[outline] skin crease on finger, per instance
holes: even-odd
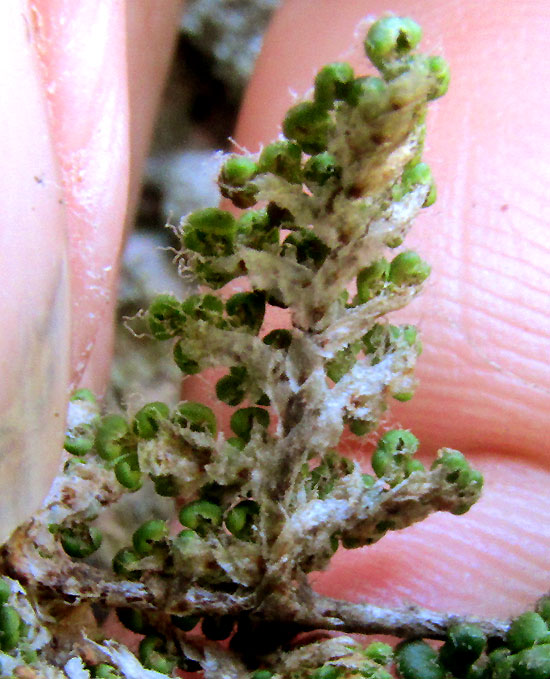
[[[485,473],[486,489],[482,500],[463,518],[441,513],[402,533],[393,533],[371,548],[337,554],[331,570],[314,578],[318,590],[336,596],[389,604],[412,603],[461,612],[505,616],[521,610],[549,588],[548,559],[550,551],[547,426],[550,403],[550,368],[547,361],[550,336],[550,259],[545,228],[550,217],[546,194],[550,173],[545,140],[549,139],[548,93],[539,85],[550,78],[546,33],[550,9],[543,0],[527,2],[457,0],[443,3],[403,0],[382,1],[288,0],[273,21],[240,117],[235,140],[251,151],[278,135],[282,116],[293,100],[290,92],[304,93],[318,68],[328,62],[346,58],[359,70],[367,68],[359,49],[347,50],[359,20],[391,10],[415,18],[424,28],[423,50],[444,55],[451,64],[452,81],[449,93],[430,108],[426,156],[440,189],[436,205],[420,215],[405,246],[416,248],[434,269],[422,296],[397,317],[419,324],[425,349],[416,371],[421,383],[412,402],[393,406],[384,427],[401,426],[414,430],[429,458],[441,445],[460,449]],[[369,465],[365,448],[348,438],[343,448]]]

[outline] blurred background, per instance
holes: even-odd
[[[173,403],[179,400],[181,374],[173,362],[170,351],[163,351],[157,342],[133,336],[124,326],[124,318],[131,317],[147,306],[150,299],[160,292],[173,292],[181,296],[192,292],[178,276],[173,261],[174,253],[170,248],[177,245],[171,225],[177,225],[183,215],[199,208],[218,205],[219,199],[216,178],[219,161],[214,153],[219,150],[229,151],[232,147],[231,138],[242,97],[261,47],[264,31],[280,0],[187,0],[181,22],[177,45],[159,111],[133,231],[129,236],[123,260],[119,293],[117,335],[111,382],[105,401],[106,410],[122,409],[139,399],[139,405],[152,400],[162,400]]]

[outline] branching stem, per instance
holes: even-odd
[[[472,623],[480,626],[490,640],[503,640],[509,625],[508,621],[492,619],[484,619],[449,613],[441,613],[416,606],[410,606],[400,609],[386,608],[367,603],[354,603],[322,596],[310,590],[307,604],[298,602],[291,604],[287,601],[269,600],[262,608],[263,619],[272,619],[281,622],[291,622],[301,625],[307,629],[323,629],[349,633],[374,634],[386,634],[406,638],[416,638],[445,639],[448,628],[459,623]]]

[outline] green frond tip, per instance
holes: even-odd
[[[416,471],[423,471],[423,465],[412,457],[418,448],[419,440],[408,430],[391,430],[382,436],[379,440],[371,461],[374,472],[380,478],[384,478],[392,486],[396,485]]]
[[[142,487],[143,481],[142,474],[140,469],[138,456],[136,451],[132,451],[118,458],[117,459],[114,470],[118,482],[128,490],[134,492],[138,490]]]
[[[164,402],[152,402],[143,406],[136,414],[134,418],[133,427],[135,434],[144,439],[150,439],[154,438],[158,431],[160,422],[169,418],[169,408]]]
[[[236,537],[243,540],[249,540],[253,535],[253,528],[255,519],[259,513],[259,505],[255,502],[251,500],[246,500],[241,502],[230,510],[225,517],[225,524],[228,530]]]
[[[177,335],[182,329],[185,319],[179,300],[172,295],[162,294],[156,297],[151,303],[147,312],[146,317],[150,331],[153,337],[158,340],[167,340]]]
[[[22,621],[17,611],[12,606],[6,605],[2,605],[0,608],[0,649],[3,651],[9,651],[16,647],[20,639],[21,626]]]
[[[432,469],[435,469],[439,466],[443,466],[446,472],[445,477],[446,482],[454,486],[459,500],[453,510],[451,510],[453,514],[459,515],[465,513],[480,496],[483,485],[483,475],[477,470],[472,468],[462,453],[452,449],[443,449],[438,452],[438,456],[432,465]]]
[[[523,650],[543,641],[547,641],[549,630],[545,620],[537,613],[533,611],[528,611],[513,620],[507,633],[506,642],[511,651],[516,652]]]
[[[387,62],[406,55],[416,48],[422,37],[422,29],[415,21],[408,17],[386,16],[376,21],[370,28],[367,34],[364,45],[367,56],[376,67],[382,68]]]
[[[97,403],[97,399],[93,392],[86,388],[81,388],[74,391],[70,397],[70,401],[74,402],[79,401],[87,401],[94,404]]]
[[[92,676],[96,679],[120,679],[122,675],[116,670],[113,666],[106,663],[100,663],[92,668]]]
[[[315,155],[311,156],[305,164],[303,173],[305,183],[311,188],[323,186],[331,179],[338,180],[342,173],[342,169],[338,164],[334,156],[326,151]]]
[[[390,270],[390,264],[385,258],[381,258],[370,265],[362,269],[357,276],[357,298],[355,301],[360,304],[367,302],[382,291],[387,282]]]
[[[123,416],[115,414],[111,414],[103,417],[100,421],[96,433],[95,444],[98,455],[106,461],[110,461],[114,460],[121,455],[124,451],[125,444],[129,430],[128,424],[126,420]]]
[[[222,196],[230,199],[236,207],[243,208],[247,208],[253,206],[256,202],[256,196],[258,192],[258,188],[252,181],[258,171],[258,166],[256,162],[247,156],[231,156],[223,165],[218,179],[218,183]]]
[[[369,644],[364,651],[364,656],[376,663],[384,666],[389,665],[393,658],[393,648],[388,644],[380,641],[376,641]]]
[[[325,107],[315,102],[306,101],[293,106],[287,113],[283,122],[283,132],[287,139],[294,141],[308,154],[316,154],[325,151],[327,147],[329,136],[334,127],[334,122]]]
[[[514,655],[508,660],[510,671],[509,676],[513,679],[546,679],[550,674],[550,644],[542,644],[525,649]],[[498,676],[495,672],[493,676]]]
[[[89,424],[82,424],[77,429],[71,431],[66,435],[64,443],[64,449],[71,454],[77,456],[81,456],[85,455],[94,447],[95,435],[93,426]]]
[[[9,584],[4,579],[0,578],[0,605],[7,603],[9,599],[11,591]]]
[[[240,404],[246,395],[246,387],[245,383],[247,378],[247,373],[246,368],[242,366],[232,367],[229,374],[221,378],[216,384],[216,395],[219,400],[231,406],[235,406]]]
[[[114,573],[131,581],[138,580],[141,573],[135,566],[140,561],[141,557],[132,548],[125,547],[118,551],[113,558],[112,563],[112,568]]]
[[[264,319],[266,302],[265,295],[262,291],[254,291],[252,292],[243,292],[234,294],[226,303],[226,311],[231,322],[234,326],[246,328],[256,335],[261,327]]]
[[[483,631],[478,625],[466,623],[462,623],[450,627],[447,634],[447,639],[439,651],[439,660],[442,665],[456,676],[464,676],[468,669],[481,655],[485,649],[487,642],[487,638]]]
[[[338,679],[344,674],[345,670],[343,667],[327,664],[319,668],[314,671],[311,676],[311,679]]]
[[[263,408],[257,407],[249,407],[237,410],[232,416],[230,422],[230,426],[235,435],[247,442],[250,441],[252,430],[255,423],[266,429],[269,425],[270,419],[269,412]]]
[[[139,646],[139,657],[144,667],[160,673],[170,675],[176,667],[177,663],[177,659],[173,656],[167,653],[166,641],[165,638],[158,635],[146,636],[141,642]]]
[[[182,238],[183,245],[188,249],[204,256],[226,256],[234,253],[235,242],[237,231],[237,221],[230,212],[217,208],[206,208],[192,213],[188,218],[184,226]]]
[[[69,526],[61,526],[58,532],[63,549],[70,557],[81,559],[86,558],[98,550],[102,542],[102,535],[98,529],[83,523],[79,523]]]
[[[277,141],[267,145],[262,151],[259,160],[258,167],[259,173],[271,173],[284,179],[290,183],[294,183],[298,184],[302,182],[302,171],[301,167],[302,151],[300,147],[297,143],[290,141]]]
[[[335,62],[326,65],[319,71],[315,78],[314,85],[314,98],[315,102],[330,109],[336,100],[346,100],[352,83],[354,79],[354,71],[348,62]]]
[[[428,99],[435,99],[441,97],[448,91],[450,80],[450,69],[448,64],[444,58],[440,56],[432,56],[427,58],[427,64],[430,72],[433,76],[434,80],[433,84],[428,94]]]
[[[179,513],[179,519],[181,524],[194,531],[200,536],[204,536],[211,530],[220,526],[222,522],[222,510],[217,504],[204,500],[196,500],[182,507]]]
[[[438,660],[437,652],[424,641],[417,640],[405,642],[397,646],[395,651],[396,665],[398,676],[402,679],[444,679],[446,673]]]
[[[173,422],[194,432],[209,432],[212,436],[216,436],[217,432],[217,425],[215,416],[212,410],[207,406],[198,402],[188,401],[179,405],[172,416]]]
[[[463,454],[458,451],[451,449],[443,449],[432,465],[432,470],[442,464],[448,471],[446,478],[448,482],[456,484],[459,489],[464,489],[471,485],[476,485],[481,488],[483,484],[483,479],[480,473],[476,470],[471,468],[470,464]]]
[[[544,596],[536,603],[536,611],[545,621],[548,625],[550,622],[550,596]]]
[[[141,558],[152,554],[160,543],[164,542],[168,535],[168,529],[166,521],[157,519],[153,519],[142,524],[134,533],[132,539],[133,547],[135,551]]]
[[[261,670],[257,670],[252,674],[251,679],[271,679],[275,675],[270,670],[264,669],[259,669]]]
[[[398,286],[404,286],[417,285],[425,281],[430,274],[431,268],[416,252],[409,250],[401,253],[394,258],[391,262],[388,275],[389,281]]]

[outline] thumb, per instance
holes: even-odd
[[[7,136],[0,163],[4,164],[5,191],[1,232],[0,297],[5,316],[0,346],[0,413],[0,468],[5,509],[0,541],[41,502],[56,471],[61,447],[67,393],[80,383],[101,393],[108,377],[117,266],[125,227],[135,199],[140,171],[150,134],[152,121],[175,36],[181,0],[166,0],[161,10],[153,0],[110,1],[20,0],[0,5],[0,28],[5,56],[0,67],[5,91],[10,93],[0,114]],[[149,45],[145,62],[145,36]]]

